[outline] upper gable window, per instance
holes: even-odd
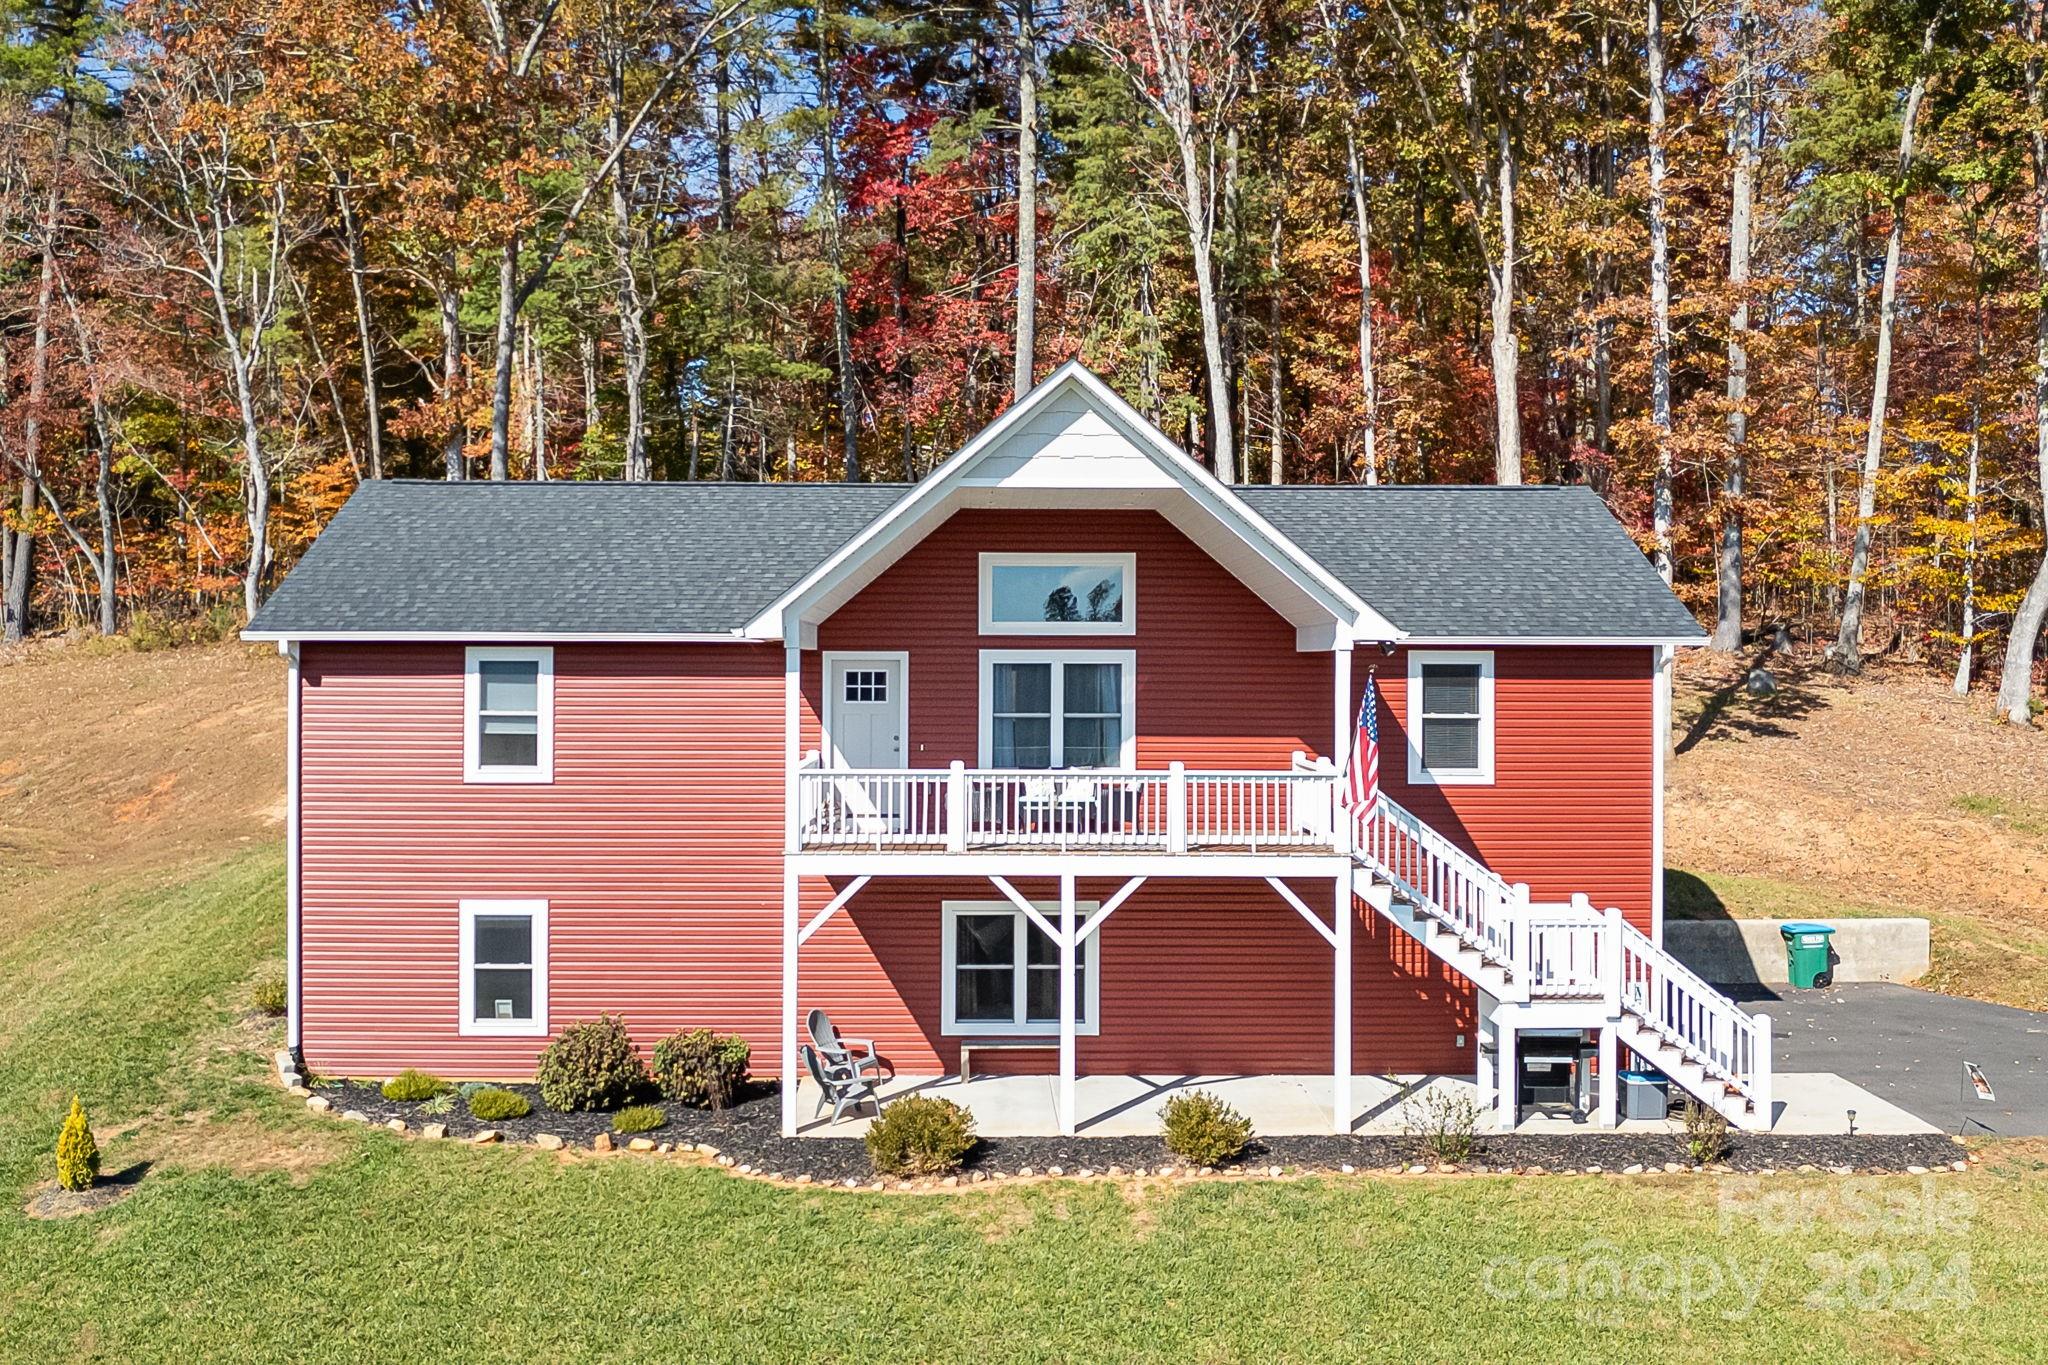
[[[985,553],[980,556],[980,632],[988,635],[1127,635],[1135,633],[1135,554],[1053,554]]]
[[[1407,717],[1409,782],[1442,785],[1485,785],[1494,782],[1494,654],[1489,651],[1416,651],[1408,655]]]
[[[552,781],[553,655],[552,648],[472,648],[466,652],[464,774],[466,783],[544,783]]]

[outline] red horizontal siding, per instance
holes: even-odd
[[[555,782],[530,787],[462,783],[462,648],[458,645],[307,644],[303,653],[305,1042],[308,1064],[327,1073],[379,1075],[413,1064],[453,1077],[527,1075],[541,1040],[461,1037],[457,1030],[457,902],[472,898],[540,898],[550,902],[550,1024],[622,1011],[645,1046],[670,1029],[707,1025],[747,1033],[764,1075],[777,1067],[782,867],[783,651],[779,646],[566,645],[556,648]],[[1284,768],[1292,751],[1329,749],[1331,657],[1295,650],[1294,631],[1155,513],[959,513],[820,627],[825,650],[908,650],[912,765],[976,761],[979,650],[983,646],[1136,649],[1137,739],[1141,765]],[[1356,673],[1379,664],[1388,791],[1544,899],[1583,890],[1647,923],[1653,868],[1650,650],[1513,648],[1497,652],[1497,784],[1409,790],[1403,776],[1405,659],[1360,652]],[[1330,960],[1328,947],[1261,882],[1153,881],[1103,928],[1102,1035],[1082,1043],[1081,1065],[1092,1070],[1319,1071],[1330,1059]],[[939,1031],[940,900],[992,898],[986,883],[875,881],[804,949],[803,1004],[830,1007],[850,1032],[875,1034],[906,1068],[953,1066],[956,1053]],[[976,554],[987,549],[1136,551],[1138,635],[1093,641],[978,636]],[[1467,1068],[1471,990],[1357,906],[1356,1059],[1360,1071]],[[804,746],[818,745],[819,652],[805,653]],[[833,888],[813,879],[800,888],[806,909],[822,907]],[[1303,886],[1309,904],[1328,909],[1330,888]],[[1101,898],[1114,887],[1084,882],[1082,895]]]
[[[1099,933],[1101,1033],[1078,1040],[1079,1068],[1095,1073],[1327,1071],[1332,1055],[1332,951],[1322,938],[1263,882],[1155,879],[1114,912]],[[803,948],[799,990],[805,1007],[824,1006],[846,1033],[872,1037],[898,1067],[912,1072],[956,1069],[959,1040],[943,1036],[941,1014],[942,903],[951,899],[1004,904],[986,881],[876,880]],[[1358,1073],[1471,1070],[1471,992],[1410,939],[1354,902],[1354,1065]],[[1044,1071],[1054,1067],[1050,1053],[986,1054],[976,1069]],[[1327,920],[1335,887],[1321,882],[1296,884],[1296,893]],[[1082,900],[1104,900],[1121,883],[1082,878],[1076,892]],[[1034,899],[1057,900],[1054,884],[1023,879],[1018,890]]]
[[[304,1039],[308,1062],[318,1071],[371,1075],[414,1064],[454,1077],[525,1075],[541,1042],[531,1039],[466,1038],[457,1034],[458,901],[477,898],[540,898],[550,902],[550,1005],[553,1024],[621,1011],[645,1039],[698,1023],[762,1034],[779,998],[782,796],[782,650],[773,646],[558,646],[555,653],[555,781],[542,786],[463,784],[461,645],[306,645],[303,656]]]
[[[1384,788],[1415,814],[1478,855],[1509,880],[1528,882],[1534,900],[1560,900],[1584,892],[1598,907],[1619,906],[1634,924],[1649,929],[1654,879],[1654,716],[1653,651],[1646,647],[1505,647],[1495,650],[1495,781],[1486,787],[1407,784],[1407,650],[1385,660],[1373,652],[1358,652],[1356,689],[1362,697],[1365,669],[1378,668]]]
[[[1162,517],[1146,510],[1092,512],[961,510],[819,626],[818,643],[824,651],[899,650],[909,653],[909,766],[942,767],[957,759],[973,767],[978,759],[979,657],[983,648],[1136,650],[1137,755],[1140,766],[1161,768],[1174,759],[1205,768],[1285,768],[1293,751],[1325,752],[1332,730],[1332,675],[1329,655],[1297,652],[1294,629]],[[978,554],[985,551],[1136,552],[1135,635],[1114,637],[979,636]],[[805,749],[819,746],[820,657],[814,651],[805,656]]]

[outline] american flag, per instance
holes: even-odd
[[[1362,699],[1352,747],[1346,763],[1346,780],[1340,804],[1361,821],[1369,818],[1375,811],[1379,797],[1379,749],[1375,687],[1373,675],[1369,672]]]

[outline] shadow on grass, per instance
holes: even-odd
[[[1680,869],[1667,867],[1663,870],[1666,918],[1686,920],[1732,920],[1736,917],[1719,894],[1706,882],[1694,874]]]
[[[1738,675],[1708,695],[1705,702],[1673,749],[1683,755],[1710,739],[1791,738],[1798,734],[1793,724],[1829,704],[1813,687],[1822,670],[1766,647],[1757,651]],[[1774,692],[1766,696],[1751,696],[1746,683],[1754,670],[1768,668],[1777,684]]]

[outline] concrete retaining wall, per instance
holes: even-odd
[[[1718,984],[1787,984],[1788,978],[1786,952],[1778,920],[1666,920],[1663,943],[1679,959],[1710,982]],[[1929,922],[1918,917],[1828,920],[1836,931],[1830,940],[1834,979],[1839,982],[1877,981],[1910,982],[1927,972],[1930,960]]]

